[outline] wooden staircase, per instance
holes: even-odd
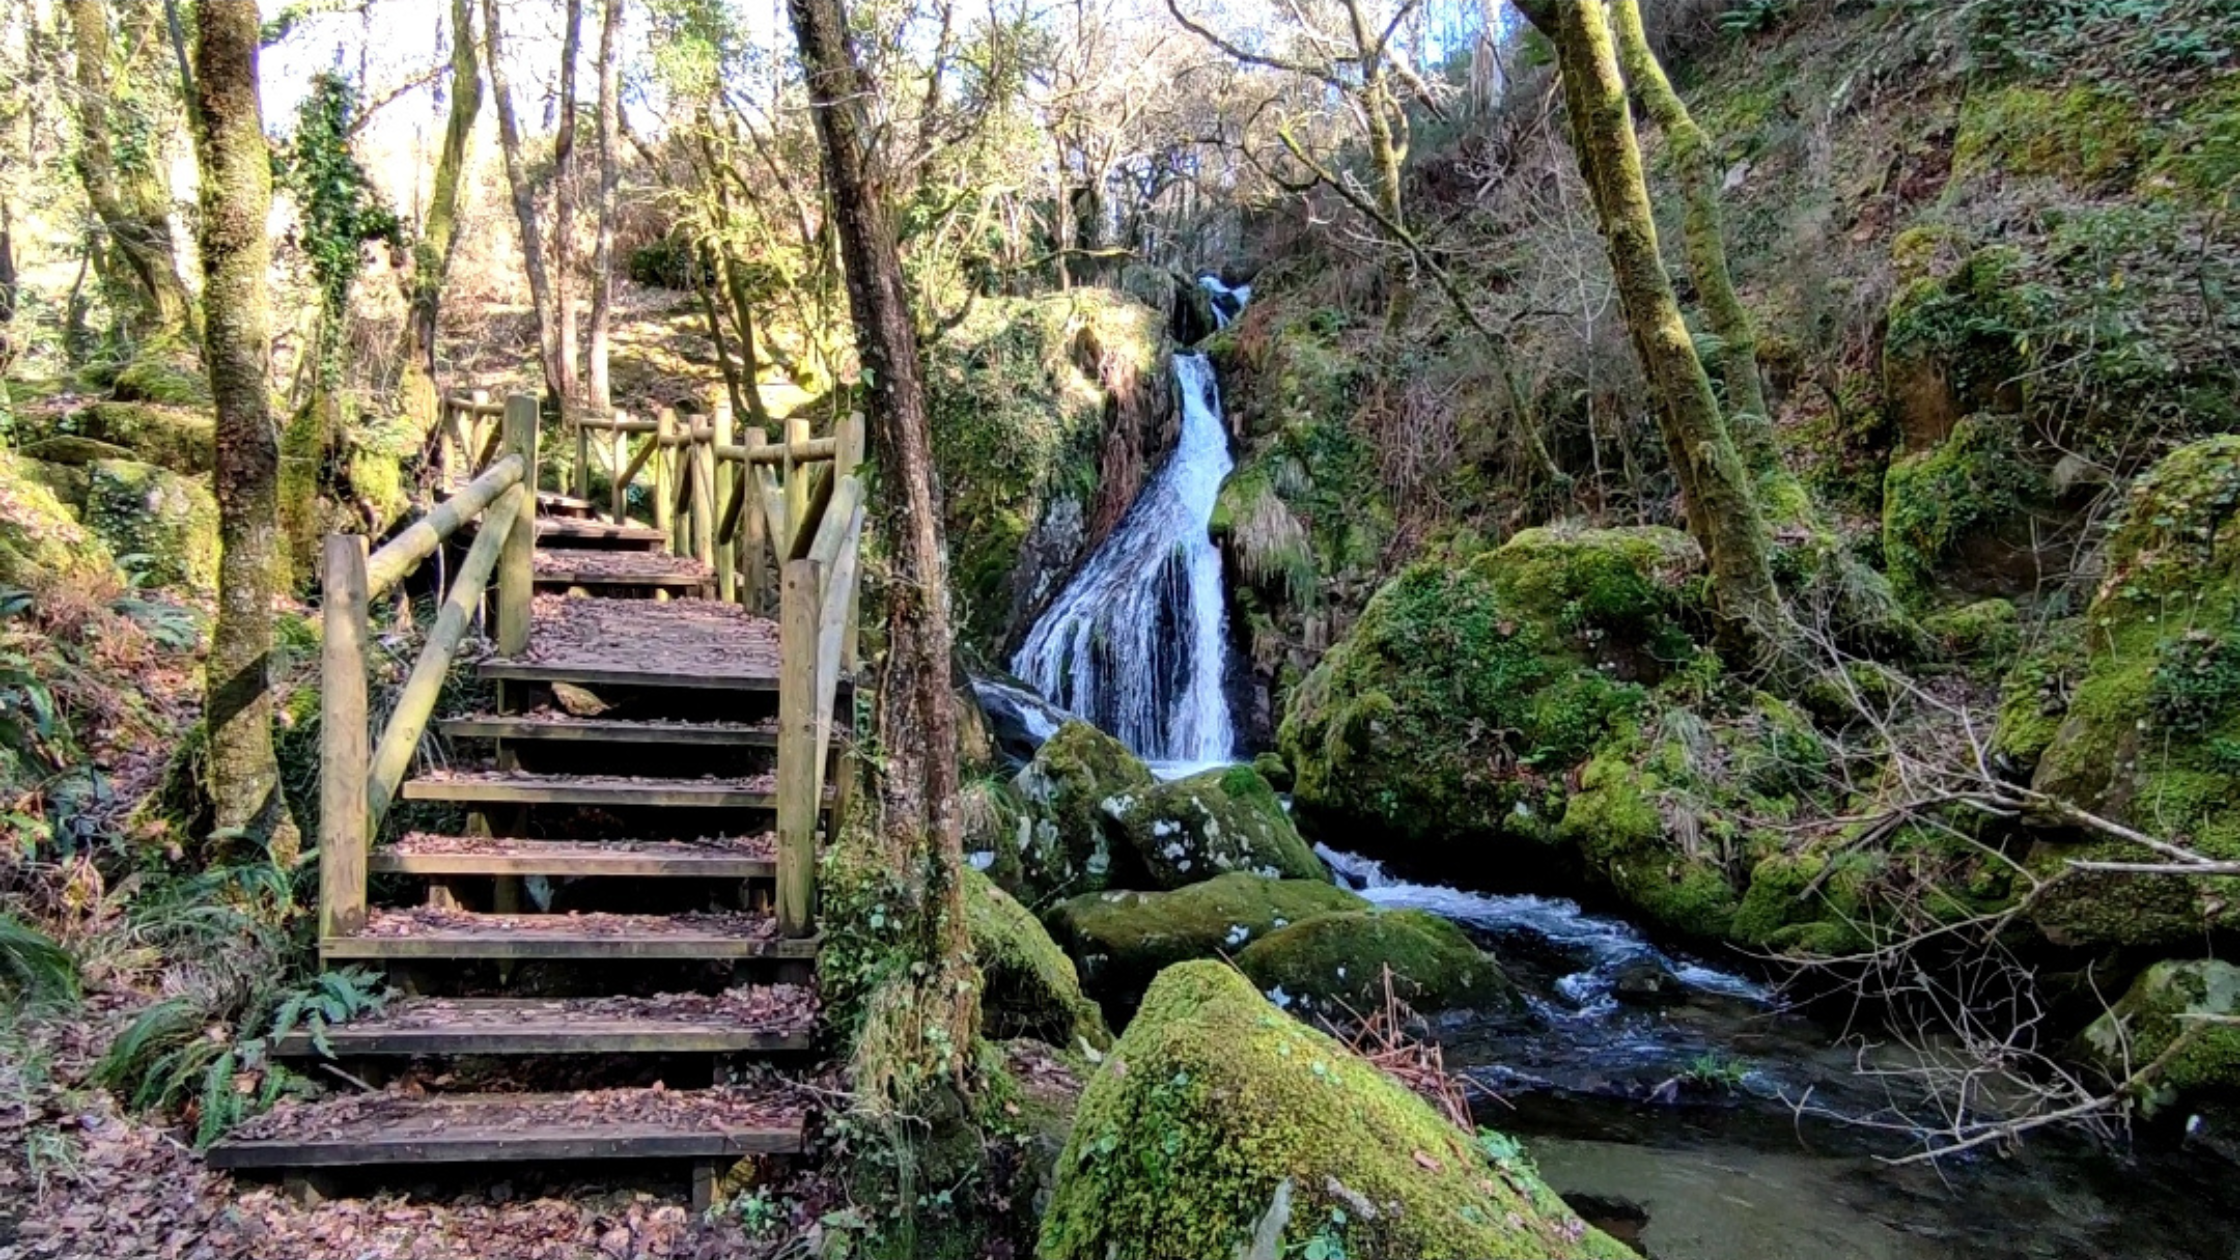
[[[487,456],[444,504],[369,557],[360,538],[331,536],[324,558],[320,953],[325,964],[382,966],[405,995],[353,1024],[284,1038],[274,1051],[310,1072],[361,1087],[255,1119],[208,1153],[213,1167],[282,1171],[314,1191],[337,1169],[491,1162],[664,1161],[691,1165],[696,1206],[705,1206],[720,1168],[745,1156],[800,1154],[812,1106],[786,1070],[815,1044],[815,846],[849,793],[856,554],[863,516],[860,428],[731,446],[726,413],[701,430],[658,421],[634,461],[623,438],[641,428],[624,417],[575,425],[578,460],[588,459],[587,432],[610,425],[610,476],[653,470],[656,525],[631,522],[619,487],[603,521],[579,461],[575,495],[535,492],[537,411],[525,397],[496,408],[476,397],[447,400],[447,426],[496,412],[503,440],[458,443]],[[473,536],[422,653],[379,733],[369,725],[367,607],[453,538]],[[484,711],[433,719],[447,674],[465,667],[490,698]],[[454,660],[495,573],[495,652],[463,667]],[[449,759],[420,749],[431,725]]]

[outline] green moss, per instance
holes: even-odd
[[[120,576],[105,541],[81,526],[75,514],[56,495],[48,477],[34,463],[0,447],[0,584],[34,589],[55,582],[66,582],[96,593],[120,585]]]
[[[982,978],[982,1027],[987,1036],[999,1038],[1029,1037],[1072,1050],[1082,1045],[1101,1050],[1112,1041],[1098,1008],[1083,995],[1074,965],[1029,911],[978,871],[965,871],[965,898],[971,940]]]
[[[1276,792],[1289,792],[1293,782],[1292,770],[1279,753],[1268,751],[1256,755],[1252,764],[1254,769]]]
[[[2004,663],[2019,648],[2021,634],[2018,611],[2010,600],[1994,598],[1938,612],[1924,618],[1922,625],[1952,659],[1998,666]]]
[[[1369,911],[1326,913],[1277,930],[1251,943],[1234,957],[1239,968],[1278,1006],[1339,1017],[1381,1009],[1385,1000],[1384,974],[1390,968],[1393,995],[1416,1011],[1425,1013],[1458,1008],[1507,1008],[1518,1002],[1496,961],[1481,952],[1455,923],[1424,911]]]
[[[188,475],[208,475],[214,464],[214,417],[209,407],[168,406],[153,402],[100,402],[59,418],[41,440],[77,437],[118,447],[135,459]]]
[[[1557,835],[1577,846],[1590,863],[1628,903],[1669,929],[1704,939],[1724,937],[1739,899],[1714,855],[1670,835],[1660,805],[1663,780],[1621,756],[1605,754],[1589,762],[1580,778],[1580,789],[1569,798]]]
[[[2050,494],[2043,474],[2029,458],[2018,419],[1984,413],[1961,421],[1944,441],[1930,450],[1904,456],[1892,464],[1884,484],[1883,553],[1892,584],[1901,597],[1918,604],[1936,587],[1938,575],[1970,540],[2011,528]]]
[[[1364,900],[1325,881],[1273,880],[1240,871],[1165,893],[1110,892],[1074,898],[1054,908],[1047,919],[1053,935],[1078,962],[1084,984],[1112,1009],[1129,1009],[1157,973],[1173,963],[1234,953],[1274,930],[1321,915],[1366,908]]]
[[[91,464],[85,518],[87,526],[106,543],[122,568],[147,586],[182,587],[206,594],[216,589],[218,557],[217,505],[209,490],[201,483],[149,464],[109,459]]]
[[[1018,846],[1019,885],[1030,904],[1043,904],[1055,898],[1104,889],[1114,883],[1116,859],[1128,864],[1120,869],[1131,873],[1133,855],[1106,805],[1116,798],[1150,789],[1154,782],[1149,770],[1118,741],[1086,722],[1069,721],[1047,740],[1013,785],[1032,817]]]
[[[111,381],[110,390],[118,402],[140,402],[176,406],[207,408],[213,403],[208,381],[190,351],[180,346],[161,343],[144,347]]]
[[[1966,178],[1987,173],[2058,178],[2085,188],[2127,184],[2139,167],[2149,142],[2146,119],[2131,99],[2089,81],[2060,89],[2020,83],[1989,91],[1970,92],[1963,103],[1953,156],[1955,177]]]
[[[1217,962],[1173,968],[1150,990],[1142,1013],[1086,1087],[1037,1249],[1046,1260],[1135,1260],[1152,1257],[1226,1257],[1239,1253],[1278,1200],[1290,1205],[1278,1246],[1293,1255],[1319,1234],[1348,1255],[1410,1257],[1629,1257],[1626,1248],[1584,1225],[1518,1160],[1494,1165],[1472,1135],[1443,1120],[1422,1100],[1344,1047],[1272,1009],[1238,973]]]
[[[1875,873],[1873,855],[1851,854],[1838,859],[1835,874],[1829,874],[1829,861],[1824,855],[1780,853],[1763,858],[1751,872],[1748,889],[1729,923],[1731,939],[1746,946],[1805,957],[1842,956],[1860,951],[1872,944],[1867,933],[1869,922],[1863,912],[1865,889]]]
[[[1547,530],[1528,530],[1504,547],[1458,566],[1433,560],[1411,566],[1376,594],[1350,633],[1295,690],[1278,742],[1296,774],[1295,798],[1303,809],[1328,821],[1371,826],[1410,840],[1544,834],[1545,780],[1538,776],[1577,765],[1612,726],[1637,710],[1650,683],[1694,653],[1683,625],[1693,594],[1689,578],[1698,555],[1684,537],[1670,530]]]
[[[1120,826],[1151,886],[1171,889],[1240,869],[1272,878],[1328,880],[1328,871],[1302,838],[1270,785],[1252,767],[1232,766],[1153,785],[1108,798],[1104,810]]]
[[[2240,1025],[2213,1022],[2240,1017],[2240,968],[2220,960],[2158,962],[2140,976],[2121,1000],[2087,1029],[2082,1042],[2087,1056],[2117,1081],[2155,1062],[2183,1036],[2190,1037],[2154,1078],[2143,1082],[2142,1102],[2150,1112],[2204,1090],[2240,1088]]]
[[[2166,134],[2164,147],[2147,169],[2146,185],[2150,190],[2173,189],[2184,199],[2213,208],[2224,203],[2240,180],[2240,84],[2227,75],[2218,88],[2193,96]]]

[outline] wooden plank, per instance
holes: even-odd
[[[691,479],[691,502],[692,556],[713,570],[716,557],[715,534],[715,514],[716,508],[712,444],[696,443],[686,450]]]
[[[416,568],[429,555],[464,524],[481,514],[498,496],[522,479],[524,464],[510,457],[497,461],[491,468],[381,547],[366,562],[367,598],[379,597]]]
[[[528,649],[534,591],[535,534],[533,524],[537,509],[536,495],[538,419],[536,399],[525,395],[513,395],[506,400],[505,431],[509,452],[520,456],[525,470],[523,484],[530,493],[519,500],[515,511],[517,527],[508,531],[498,566],[497,641],[500,652],[513,656]]]
[[[448,675],[452,659],[465,636],[502,550],[510,550],[515,535],[529,535],[520,509],[527,496],[522,486],[509,489],[493,509],[493,524],[482,532],[462,563],[404,688],[398,697],[372,757],[366,792],[370,826],[378,828],[409,765]],[[526,626],[526,609],[520,619]]]
[[[627,490],[629,477],[634,473],[636,465],[627,462],[628,436],[618,429],[609,434],[610,518],[617,527],[627,524]]]
[[[803,534],[808,528],[811,484],[803,461],[796,458],[794,451],[809,442],[812,430],[808,418],[789,417],[783,425],[787,444],[782,470],[782,487],[785,499],[787,548],[780,559],[800,558]]]
[[[671,552],[681,554],[677,546],[678,523],[675,518],[676,479],[673,470],[675,459],[671,444],[675,425],[674,414],[666,408],[657,413],[657,432],[649,448],[656,452],[653,459],[653,490],[656,528],[662,531]]]
[[[363,535],[334,535],[326,537],[324,551],[321,668],[320,934],[323,939],[346,935],[362,928],[366,911],[366,850],[371,831],[368,797],[369,750],[367,645],[369,641],[367,561]]]
[[[742,446],[719,447],[717,454],[722,459],[754,465],[783,466],[790,460],[794,465],[834,460],[841,446],[837,437],[820,438],[806,438],[796,443],[789,437],[785,446],[769,445],[759,449]]]
[[[742,557],[742,603],[749,611],[761,614],[767,606],[769,537],[767,512],[763,509],[762,473],[750,464],[738,470],[738,488],[743,524],[740,541]],[[766,445],[766,435],[760,427],[749,427],[742,440],[750,453]]]
[[[650,549],[663,541],[663,535],[651,527],[624,522],[619,524],[600,521],[571,518],[539,517],[536,526],[538,538],[582,542],[612,542],[629,544],[629,550]]]
[[[781,596],[781,674],[777,783],[778,868],[776,898],[780,930],[788,937],[803,936],[814,930],[818,764],[825,752],[815,739],[817,613],[822,576],[814,560],[792,560],[784,568]]]
[[[549,664],[491,659],[478,666],[481,677],[494,680],[540,682],[566,681],[588,686],[613,685],[719,691],[750,691],[765,692],[778,690],[779,681],[776,675],[752,674],[714,674],[684,670],[650,669],[627,665],[607,666],[569,663]]]
[[[377,850],[367,859],[367,868],[376,873],[431,877],[496,875],[523,876],[529,875],[634,878],[771,879],[776,873],[775,861],[716,849],[704,854],[650,853],[601,848],[594,842],[547,842],[502,852],[409,853],[386,849]]]
[[[329,959],[621,960],[681,959],[686,960],[813,959],[820,945],[816,938],[750,938],[709,933],[648,933],[643,935],[538,933],[514,935],[461,931],[395,936],[352,935],[321,942],[322,957]]]
[[[865,514],[859,495],[848,503],[848,523],[832,544],[834,562],[829,571],[821,559],[812,558],[823,581],[815,632],[815,683],[813,747],[820,750],[830,747],[834,707],[839,691],[844,634],[849,615],[859,555],[859,540]],[[824,799],[827,757],[815,756],[813,799]],[[848,477],[845,485],[859,488],[856,478]]]
[[[832,815],[836,819],[847,819],[858,784],[858,771],[852,739],[857,721],[852,695],[838,725],[844,734],[833,791]],[[865,418],[861,411],[850,411],[838,426],[834,471],[837,476],[853,476],[861,483],[859,472],[865,455],[867,436]],[[860,580],[852,576],[848,585],[848,600],[841,640],[840,669],[843,675],[852,679],[859,666]],[[859,527],[853,547],[861,548],[861,533]]]
[[[575,495],[589,503],[591,497],[590,482],[590,431],[580,420],[573,424],[574,452],[573,482]]]
[[[777,796],[771,791],[679,780],[660,780],[643,783],[609,783],[572,781],[562,775],[508,780],[461,778],[417,779],[403,784],[402,799],[465,803],[560,804],[615,806],[768,809],[774,806]]]
[[[567,718],[485,717],[440,720],[436,725],[447,737],[568,742],[586,742],[711,747],[775,747],[776,729],[748,726]]]
[[[535,583],[548,589],[578,587],[618,587],[692,589],[704,588],[711,584],[712,576],[704,572],[678,571],[639,574],[583,572],[556,566],[541,566],[536,574]]]
[[[729,464],[716,458],[715,451],[733,440],[734,417],[725,386],[718,384],[710,387],[708,394],[713,430],[706,458],[712,481],[710,500],[712,557],[716,572],[718,598],[726,602],[735,602],[737,593],[735,554],[731,518],[735,482],[741,481]]]
[[[556,1026],[539,1026],[532,1011],[525,1011],[517,1027],[465,1029],[424,1028],[392,1029],[346,1025],[327,1031],[327,1042],[334,1058],[350,1057],[581,1054],[785,1053],[813,1048],[812,1031],[764,1031],[709,1021],[694,1023],[654,1020],[577,1020]],[[323,1057],[308,1034],[297,1032],[274,1044],[272,1053],[284,1058]],[[518,1004],[531,1009],[542,1004],[530,1001]]]
[[[258,1140],[228,1139],[204,1153],[209,1167],[232,1170],[503,1162],[738,1158],[750,1155],[797,1153],[805,1148],[798,1118],[776,1118],[755,1124],[696,1121],[673,1123],[611,1120],[597,1115],[566,1122],[523,1123],[506,1119],[524,1095],[441,1095],[389,1107],[379,1117],[354,1123],[345,1118],[311,1136]]]

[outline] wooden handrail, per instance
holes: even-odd
[[[402,579],[467,521],[475,518],[501,494],[524,479],[525,463],[517,454],[510,454],[494,462],[489,469],[388,542],[364,562],[368,599],[380,596]]]
[[[505,411],[504,403],[490,402],[464,395],[454,395],[446,398],[443,403],[452,410],[466,415],[486,417],[502,417]]]
[[[454,657],[466,634],[507,542],[521,531],[524,503],[534,506],[525,487],[515,485],[500,498],[462,564],[372,756],[366,792],[369,830],[380,826],[429,721]]]
[[[835,460],[839,447],[838,439],[831,437],[808,439],[797,444],[752,446],[718,444],[714,450],[718,458],[733,462],[778,466],[785,464],[789,458],[796,464]]]

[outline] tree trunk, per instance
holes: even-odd
[[[400,347],[402,370],[400,393],[405,413],[418,421],[422,435],[433,431],[440,418],[436,362],[441,297],[456,239],[459,200],[468,145],[482,101],[482,87],[474,40],[471,0],[452,0],[451,101],[424,226],[415,244],[408,311]]]
[[[573,267],[575,202],[574,173],[577,124],[576,70],[580,51],[583,0],[566,0],[553,177],[555,210],[552,250],[559,376],[558,391],[563,410],[574,404],[577,382],[577,308]]]
[[[1712,146],[1673,87],[1647,41],[1638,0],[1611,0],[1611,15],[1627,81],[1669,144],[1686,206],[1683,243],[1690,271],[1703,302],[1705,318],[1723,346],[1718,357],[1727,395],[1727,424],[1752,473],[1761,476],[1781,463],[1772,438],[1770,412],[1757,359],[1757,339],[1754,322],[1735,289],[1726,250],[1720,192],[1722,178]]]
[[[884,756],[879,775],[877,845],[910,901],[898,939],[912,966],[896,968],[870,998],[856,1050],[858,1089],[872,1106],[905,1106],[923,1089],[963,1080],[977,1023],[977,983],[964,916],[948,583],[921,370],[886,194],[872,174],[874,86],[861,68],[839,0],[788,0],[817,128],[864,378],[875,456],[879,460],[891,561],[887,647],[879,685],[878,741]]]
[[[108,289],[128,305],[122,313],[127,328],[139,339],[192,338],[195,309],[179,272],[169,219],[170,197],[163,170],[150,159],[121,164],[111,138],[120,123],[112,115],[119,89],[111,77],[113,35],[109,24],[110,0],[68,0],[65,7],[72,27],[80,140],[77,167],[90,204],[107,236],[106,247],[95,252],[96,264]],[[144,4],[126,11],[129,20],[153,33],[156,11]]]
[[[616,205],[619,178],[620,114],[617,62],[623,0],[605,0],[598,64],[598,142],[599,176],[597,211],[598,221],[593,256],[588,368],[588,385],[591,408],[602,413],[612,409],[609,357]]]
[[[278,450],[267,387],[270,160],[258,93],[259,14],[255,0],[206,0],[199,8],[194,107],[201,176],[201,250],[208,318],[204,354],[215,405],[215,479],[221,549],[218,612],[206,672],[205,724],[208,738],[208,772],[219,834],[292,845],[272,742],[272,703],[268,675],[274,603],[283,571],[277,515]]]
[[[1773,648],[1784,655],[1794,642],[1793,628],[1772,576],[1769,537],[1746,467],[1729,433],[1662,263],[1651,203],[1604,0],[1532,0],[1519,7],[1555,42],[1574,142],[1597,212],[1631,340],[1657,398],[1660,429],[1686,498],[1688,526],[1707,552],[1723,638],[1742,655]]]
[[[565,405],[567,379],[556,334],[552,284],[546,267],[543,236],[538,218],[535,190],[529,180],[522,154],[522,140],[504,66],[498,0],[483,0],[486,66],[498,116],[502,154],[519,234],[524,268],[529,283],[547,392],[557,404]]]

